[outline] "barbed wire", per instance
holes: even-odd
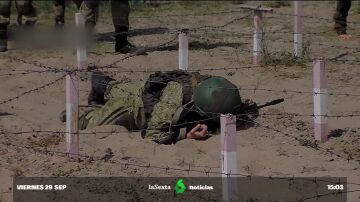
[[[299,94],[304,94],[321,95],[340,96],[345,96],[350,97],[354,96],[355,97],[359,97],[360,95],[360,94],[341,93],[337,92],[319,92],[303,91],[297,90],[285,89],[279,90],[281,89],[261,88],[255,88],[235,87],[231,87],[233,88],[227,87],[207,87],[205,88],[214,89],[219,89],[232,90],[247,91],[258,92],[256,91],[274,92],[286,94],[290,93]],[[166,82],[156,81],[147,81],[151,83],[163,84],[167,84]],[[181,85],[184,87],[193,87],[193,86],[186,84]],[[94,83],[96,84],[103,85],[107,85],[107,83]],[[251,68],[251,66],[247,67],[241,67],[246,69]],[[194,72],[199,72],[200,68],[199,70],[191,70]],[[226,69],[220,68],[217,70],[224,70]],[[125,82],[128,83],[136,83],[137,81],[135,82]],[[188,72],[192,72],[189,69]],[[169,72],[173,71],[175,70],[171,70]],[[237,69],[236,67],[233,69]]]
[[[31,65],[43,68],[49,70],[56,72],[60,71],[59,70],[63,71],[67,71],[66,69],[62,69],[49,66],[43,64],[37,61],[29,61],[19,58],[12,56],[7,55],[4,57],[6,57],[11,60],[9,61],[14,61],[22,63]]]
[[[317,20],[325,21],[333,23],[335,22],[334,19],[326,18],[318,16],[302,15],[300,15],[301,18],[305,18]],[[275,10],[271,12],[273,13],[271,14],[286,16],[290,16],[294,17],[296,15],[292,13],[287,13],[276,11]],[[352,21],[348,21],[347,24],[360,25],[360,23],[358,22]]]
[[[244,116],[255,116],[258,114],[250,113],[244,114],[235,114],[238,120],[254,124],[254,127],[260,127],[275,131],[288,137],[291,137],[299,142],[303,142],[304,140],[298,137],[271,127],[267,125],[263,125],[253,120],[248,119],[244,119]],[[185,123],[171,124],[171,125],[154,128],[143,129],[137,130],[131,130],[131,132],[143,132],[147,130],[158,130],[169,129],[173,127],[184,127],[187,125],[195,123],[195,124],[206,121],[214,119],[219,119],[222,115],[218,113],[211,113],[212,117]],[[63,131],[41,130],[33,130],[29,131],[18,131],[14,132],[8,131],[1,131],[0,134],[5,135],[10,135],[8,134],[14,135],[33,134],[46,133],[50,133],[54,135],[67,134],[67,132]],[[308,146],[317,150],[322,150],[325,152],[330,154],[331,156],[334,155],[340,158],[346,159],[347,161],[354,160],[350,154],[346,158],[339,154],[334,153],[333,151],[325,148],[320,147],[316,141],[313,143],[308,143],[304,146]],[[114,130],[110,131],[97,131],[83,132],[81,131],[75,134],[84,134],[93,135],[105,133],[111,135],[118,134],[120,133]],[[269,114],[263,113],[265,114],[259,114],[259,116],[265,115],[269,115],[284,116],[284,115],[291,116],[296,116],[296,114]],[[186,110],[199,112],[190,108]],[[360,163],[360,159],[356,160]],[[338,117],[337,115],[332,117]],[[308,116],[313,116],[312,114]],[[175,103],[170,103],[173,104]]]
[[[230,11],[226,10],[225,11],[215,12],[200,13],[186,14],[179,14],[161,15],[157,15],[139,16],[132,16],[129,18],[137,18],[141,19],[146,18],[155,18],[172,17],[197,17],[202,16],[217,15],[228,14],[241,13],[244,11],[242,10],[234,10]]]
[[[117,68],[119,67],[115,66],[117,63],[122,62],[129,59],[134,57],[138,55],[137,54],[134,54],[127,56],[121,59],[115,61],[109,64],[101,66],[90,66],[87,68],[92,69],[100,69],[113,68]],[[178,39],[178,38],[177,34],[175,37],[168,41],[157,46],[156,48],[158,48],[162,47],[167,46],[172,43]],[[146,53],[146,51],[153,50],[153,48],[147,48],[149,49],[144,49],[143,52]]]
[[[348,59],[327,59],[327,61],[333,62],[337,62],[349,64],[360,64],[360,60]]]
[[[360,51],[360,48],[356,47],[347,46],[343,45],[335,45],[327,44],[320,42],[315,42],[311,45],[325,46],[333,48],[340,48],[348,50],[352,50],[356,52]],[[276,42],[289,43],[300,44],[302,44],[298,42],[294,42],[293,39],[289,40],[283,39],[276,39]]]
[[[62,157],[68,157],[69,155],[76,156],[80,158],[85,158],[81,160],[98,161],[124,165],[127,170],[130,167],[135,167],[148,169],[165,170],[166,172],[175,171],[185,172],[189,174],[190,172],[197,173],[201,173],[207,175],[205,176],[210,176],[210,174],[216,174],[229,177],[234,176],[250,178],[257,177],[250,174],[242,173],[230,173],[232,172],[227,173],[213,170],[212,167],[204,166],[198,166],[200,165],[195,166],[188,164],[188,168],[184,168],[176,167],[165,166],[151,165],[151,163],[141,164],[135,163],[131,163],[128,159],[128,161],[120,159],[114,158],[108,159],[104,159],[104,157],[81,154],[78,154],[60,151],[46,149],[42,149],[30,146],[22,145],[18,145],[8,142],[0,142],[0,146],[1,145],[24,149],[32,151],[35,153],[39,153],[45,155],[58,155]],[[293,176],[291,177],[265,176],[262,177],[267,178],[270,180],[285,180],[290,181],[299,180],[310,181],[315,183],[322,182],[336,184],[341,184],[340,180],[336,181],[325,180],[315,177],[312,179],[302,178],[298,179]],[[347,181],[346,184],[356,186],[360,186],[360,183]],[[195,169],[190,168],[193,167],[203,167],[203,170]]]
[[[98,67],[94,66],[89,66],[90,70],[76,70],[70,71],[66,69],[60,69],[41,64],[37,61],[31,62],[20,59],[11,59],[11,60],[37,66],[46,69],[42,71],[38,70],[4,74],[0,76],[22,75],[36,73],[45,73],[49,72],[62,73],[84,72],[89,73],[94,71],[94,69],[119,68],[116,64],[136,56],[138,55],[129,55],[110,64]],[[144,165],[115,159],[113,160],[107,160],[108,162],[120,164],[126,167],[138,167],[148,169],[152,168],[153,169],[164,170],[167,172],[174,171],[202,173],[208,176],[211,174],[217,174],[231,176],[253,177],[251,175],[243,173],[226,173],[204,169],[200,170],[191,169],[190,164],[188,169],[178,168],[166,166],[160,166],[148,164]],[[306,94],[321,94],[347,96],[360,96],[360,94],[340,93],[317,93],[304,91],[288,90],[265,89],[257,88],[236,88],[239,90],[277,92],[287,94],[287,93]],[[331,118],[354,117],[360,116],[359,114],[333,115],[294,114],[270,113],[260,113],[259,116],[310,116],[308,117],[322,116]],[[30,146],[16,145],[9,143],[0,143],[3,145],[26,149],[42,153],[46,155],[55,154],[66,156],[70,153],[65,152],[34,148]],[[216,26],[205,26],[194,28],[190,28],[189,31],[196,32],[204,32],[213,30],[220,29],[242,19],[249,18],[251,14],[244,17],[236,18],[222,25]],[[19,95],[0,102],[0,104],[4,104],[10,102],[28,94],[32,93],[52,85],[63,79],[65,75],[51,82],[39,87],[25,92]],[[38,130],[31,130],[33,131],[0,132],[0,134],[27,134],[48,133],[60,135],[67,133],[62,131]],[[214,68],[194,69],[188,71],[207,71],[230,70],[239,70],[253,68],[255,66],[250,66],[246,67],[222,68]],[[110,72],[129,73],[142,73],[157,72],[160,70],[113,70]],[[312,148],[325,151],[340,158],[344,158],[342,155],[336,154],[334,152],[315,144]],[[289,137],[291,134],[274,129],[269,126],[264,126],[254,121],[259,126],[282,134]],[[92,161],[104,161],[102,157],[97,157],[86,155],[79,155],[80,157],[88,159]],[[117,133],[114,131],[95,131],[91,132],[79,132],[79,134],[89,134],[108,133],[112,134]],[[219,14],[241,12],[239,11],[223,11],[223,12],[203,14],[198,14],[193,16],[210,15],[217,15]],[[298,201],[305,201],[316,198],[320,198],[328,194],[318,194],[315,196],[302,199]],[[326,46],[334,48],[339,48],[339,47],[352,50],[357,50],[357,48],[352,47],[328,45],[327,44],[323,46]],[[177,38],[177,36],[170,41],[163,43],[155,48],[158,48],[172,44]],[[356,60],[328,60],[335,62],[360,62]],[[348,191],[331,193],[329,194],[341,194],[360,191],[360,190],[352,190]],[[331,20],[329,19],[321,18],[310,16],[301,16],[303,17],[324,20]],[[169,15],[164,17],[171,17],[190,16],[192,15]],[[180,31],[180,29],[173,29],[167,33],[172,33]],[[132,18],[147,18],[147,16],[134,16]],[[264,32],[267,33],[292,33],[290,32],[277,32]],[[348,161],[353,160],[350,154],[346,159]],[[359,183],[348,182],[348,184],[359,185]],[[288,14],[275,12],[276,14],[285,15],[292,15]],[[312,33],[303,33],[306,34],[318,34],[322,32]],[[276,178],[269,176],[268,179],[276,179]],[[164,16],[151,16],[154,17],[162,17]],[[153,48],[146,50],[155,50]],[[295,139],[299,141],[297,137]]]
[[[235,88],[222,88],[225,89],[234,90],[234,89],[242,91],[251,91],[255,93],[259,91],[266,92],[273,92],[287,94],[291,93],[294,94],[303,94],[322,95],[337,96],[356,97],[360,97],[360,94],[349,93],[331,92],[316,92],[306,91],[287,89],[282,89],[260,88],[252,88],[239,87]],[[186,71],[190,72],[213,71],[224,70],[240,70],[260,67],[261,66],[256,66],[250,65],[252,66],[234,67],[209,68],[190,69]],[[107,73],[153,73],[161,71],[162,72],[170,72],[175,70],[165,70],[167,69],[159,70],[147,70],[149,69],[141,70],[136,70],[132,69],[128,70],[119,70],[113,69],[110,71],[101,71]],[[78,72],[83,73],[93,73],[99,70],[95,67],[91,67],[93,70],[77,70],[79,69],[71,70],[64,70],[58,69],[54,70],[54,69],[49,70],[37,71],[31,72],[32,73],[57,72],[56,73],[64,72],[62,73],[74,73]],[[30,72],[26,70],[24,70],[26,72],[16,73],[14,74],[29,74]],[[166,83],[158,81],[157,83],[166,84]],[[184,87],[192,87],[189,85],[184,85]],[[5,75],[12,75],[12,73],[8,73],[10,74]],[[155,83],[155,80],[150,82]],[[104,84],[98,84],[101,85],[106,85]],[[113,68],[115,67],[117,66],[113,66]],[[26,62],[25,60],[22,61]],[[127,82],[130,83],[132,82]],[[358,115],[353,115],[356,116]]]
[[[192,17],[203,16],[216,15],[227,14],[240,13],[244,11],[245,10],[256,10],[256,8],[249,8],[239,7],[240,10],[224,11],[208,13],[204,13],[184,14],[177,14],[161,15],[157,15],[131,16],[131,18],[140,18],[138,19],[147,18],[153,18],[172,17]],[[326,18],[318,16],[302,15],[301,16],[302,18],[306,18],[310,19],[319,20],[325,21],[333,23],[334,21],[334,19],[330,18]],[[270,15],[272,14],[286,16],[290,16],[294,17],[296,15],[293,13],[286,13],[273,10],[270,13]],[[346,22],[349,24],[353,24],[357,25],[360,24],[359,22],[350,21]],[[273,18],[272,16],[265,16],[265,18]],[[259,8],[261,8],[260,5]]]
[[[37,74],[48,73],[57,73],[57,72],[61,73],[61,71],[55,71],[39,70],[30,70],[32,71],[28,70],[6,70],[9,71],[15,72],[15,71],[18,73],[8,73],[0,74],[0,78],[2,76],[10,76],[25,75],[39,73]]]
[[[181,28],[177,28],[162,30],[162,34],[176,34],[183,31],[190,32],[194,33],[199,31],[203,31],[207,29],[218,29],[223,28],[232,24],[238,21],[246,19],[250,17],[252,13],[248,13],[247,15],[239,17],[235,17],[235,18],[221,25],[207,25],[195,27],[190,27],[184,28],[186,27]],[[133,33],[134,31],[132,30],[127,31],[114,33],[111,33],[111,36],[114,37],[118,35],[128,35]],[[104,23],[107,24],[109,23]],[[102,22],[104,22],[103,20]]]
[[[45,84],[30,90],[24,92],[18,95],[7,99],[2,101],[0,101],[0,105],[6,104],[12,102],[12,101],[20,99],[20,98],[32,93],[36,92],[43,89],[47,87],[49,87],[64,79],[66,75],[64,75],[60,77],[51,82]]]
[[[246,120],[242,119],[242,121],[250,122],[256,125],[255,126],[255,127],[259,127],[267,129],[278,133],[283,135],[287,137],[290,137],[298,141],[301,145],[318,150],[320,150],[328,154],[330,154],[330,156],[334,156],[347,160],[348,162],[353,161],[355,161],[359,163],[360,165],[360,159],[354,159],[352,156],[352,154],[348,154],[347,158],[346,156],[345,158],[343,155],[335,153],[333,150],[326,148],[320,146],[317,141],[315,141],[312,143],[305,140],[291,134],[269,126],[270,125],[264,125],[259,123],[255,121],[250,120]]]
[[[343,117],[354,117],[351,115],[320,115],[306,114],[284,113],[240,113],[235,115],[239,120],[249,122],[249,120],[243,119],[240,117],[247,116],[255,116],[259,117],[266,116],[277,116],[286,117],[290,116],[293,117],[300,116],[319,117],[323,116],[336,118]],[[199,123],[207,121],[214,119],[219,119],[222,114],[220,113],[204,112],[202,111],[201,113],[207,114],[211,114],[212,116],[208,118],[201,119],[194,121],[176,124],[172,124],[167,126],[152,128],[148,128],[154,130],[159,130],[168,129],[172,127],[181,127],[186,125]],[[39,130],[32,129],[32,130],[25,131],[21,130],[17,131],[0,131],[0,135],[4,135],[8,134],[15,135],[31,134],[50,133],[55,135],[62,134],[66,134],[69,132],[58,130],[43,130],[39,129]],[[122,133],[123,132],[116,132],[116,130],[104,131],[93,130],[91,131],[81,131],[72,134],[93,135],[107,133],[111,135]],[[130,132],[142,132],[148,130],[146,129],[141,129],[137,130],[131,129]],[[200,111],[184,107],[184,109],[190,112],[201,112]],[[85,106],[92,108],[98,108],[101,106]],[[168,102],[164,102],[167,104],[173,105],[176,103]],[[360,114],[356,115],[360,117]],[[143,107],[138,107],[141,108]]]
[[[349,117],[351,118],[356,117],[360,117],[360,114],[355,114],[357,113],[351,114],[332,115],[324,114],[326,115],[306,114],[302,114],[290,113],[292,114],[286,113],[287,114],[281,113],[259,113],[256,115],[261,116],[292,116],[307,117],[311,117],[315,118],[315,117],[336,118],[344,118]],[[300,92],[301,95],[301,93],[305,93],[312,94],[316,96],[317,95],[323,94],[330,95],[353,96],[360,96],[360,95],[337,94],[331,93],[311,92]],[[139,96],[135,94],[122,88],[120,88],[115,85],[111,87],[117,89],[124,93],[131,94],[129,95],[135,96]],[[166,85],[167,83],[166,82],[154,81],[149,81],[147,82],[153,83],[162,84]],[[222,86],[221,89],[238,90],[244,90],[243,88],[224,88]],[[167,102],[163,101],[163,103],[171,105],[176,105],[176,103],[172,102]],[[220,116],[222,114],[220,113],[211,113],[211,114]],[[192,87],[194,86],[184,84],[183,87]],[[252,114],[247,113],[249,114],[235,114],[238,115],[242,115],[247,116]],[[108,84],[100,83],[95,83],[94,84],[102,85],[106,85]],[[208,113],[210,112],[196,111],[194,112],[203,113]],[[278,92],[287,93],[288,91],[276,91]],[[299,93],[299,91],[289,91],[291,92]],[[254,91],[254,89],[245,89],[245,90],[249,90]],[[185,108],[186,110],[193,111],[193,110]],[[213,87],[208,87],[209,89]],[[221,87],[216,87],[216,88],[220,88]],[[269,89],[266,90],[269,92]],[[142,107],[146,107],[145,105]]]
[[[116,159],[112,157],[110,159],[103,157],[98,157],[94,156],[77,154],[59,151],[50,150],[46,149],[41,149],[28,146],[17,145],[7,142],[6,143],[0,142],[0,146],[1,145],[30,150],[36,153],[40,153],[46,155],[59,155],[63,157],[67,157],[69,155],[77,156],[80,158],[84,158],[90,161],[99,161],[107,163],[119,164],[125,167],[125,169],[129,169],[129,167],[133,167],[137,168],[148,169],[165,170],[167,174],[171,171],[187,172],[186,173],[190,174],[190,172],[195,173],[200,173],[204,174],[209,177],[211,173],[229,177],[233,176],[237,176],[244,177],[249,179],[260,176],[254,176],[250,174],[240,173],[227,173],[216,171],[212,171],[211,166],[207,169],[199,170],[195,170],[190,167],[206,167],[208,166],[193,166],[189,164],[187,169],[178,167],[163,166],[151,165],[150,163],[146,164],[131,163],[130,161],[125,161],[120,159]],[[267,178],[268,182],[276,180],[282,180],[290,182],[294,182],[296,180],[311,182],[318,184],[319,182],[335,184],[336,185],[340,185],[344,183],[339,180],[337,181],[326,180],[315,177],[312,179],[309,177],[296,178],[293,176],[291,177],[263,176],[263,178]],[[343,191],[339,190],[339,191],[333,193],[319,194],[316,191],[316,195],[303,198],[295,201],[297,202],[301,202],[309,200],[315,198],[319,198],[330,195],[351,193],[360,191],[360,190],[349,190]],[[360,183],[346,181],[346,185],[360,186]]]
[[[333,195],[338,195],[345,194],[349,193],[360,192],[360,190],[351,190],[343,191],[339,190],[339,191],[331,193],[321,194],[317,194],[313,196],[301,199],[296,201],[297,202],[302,202],[307,201],[313,199],[318,199],[322,197]]]

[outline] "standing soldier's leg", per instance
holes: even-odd
[[[16,7],[19,15],[23,16],[24,23],[23,21],[22,25],[23,23],[25,27],[29,27],[32,28],[35,24],[37,20],[37,17],[36,10],[32,4],[32,0],[16,0]]]
[[[65,0],[54,0],[54,4],[55,18],[55,27],[63,27],[65,23]]]
[[[127,38],[127,33],[129,29],[129,18],[130,8],[129,1],[127,0],[112,0],[111,3],[112,14],[113,22],[115,29],[116,39],[115,50],[116,52],[125,53],[130,53],[136,51],[136,48],[131,44],[129,42]]]
[[[99,10],[99,0],[84,0],[81,5],[80,8],[81,12],[84,14],[85,20],[85,26],[90,29],[93,29],[95,26],[98,18]]]
[[[75,4],[77,9],[80,9],[81,5],[83,1],[84,0],[73,0],[73,1]]]
[[[0,52],[4,52],[7,51],[7,28],[10,22],[10,16],[11,0],[1,0],[0,3]]]
[[[340,36],[347,35],[346,28],[347,30],[347,20],[348,12],[351,6],[351,0],[337,0],[337,5],[335,15],[334,13],[335,26],[334,28],[338,35]]]

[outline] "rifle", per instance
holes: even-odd
[[[273,100],[262,105],[257,106],[256,109],[260,109],[268,106],[276,105],[280,103],[284,102],[284,98],[279,99]]]
[[[188,110],[190,111],[186,112],[184,116],[179,120],[181,124],[178,126],[184,127],[184,126],[190,129],[194,127],[198,124],[205,124],[208,126],[208,130],[211,131],[217,131],[220,127],[220,117],[216,114],[208,115],[204,115],[199,112],[195,110]],[[247,119],[252,120],[248,116],[249,115],[255,115],[257,118],[258,111],[259,109],[279,104],[285,101],[282,97],[281,99],[276,99],[261,105],[257,106],[256,103],[249,105],[241,110],[242,111],[239,115],[247,116],[245,119]]]

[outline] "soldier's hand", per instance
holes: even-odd
[[[346,34],[342,34],[338,36],[340,38],[338,39],[345,40],[351,40],[352,39],[352,35]]]
[[[205,138],[208,132],[208,130],[207,132],[208,126],[204,124],[198,124],[193,128],[192,128],[190,132],[187,133],[186,138],[191,139],[200,139]]]

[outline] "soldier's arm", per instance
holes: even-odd
[[[179,129],[171,129],[167,131],[165,131],[161,129],[148,129],[146,133],[146,136],[151,137],[151,139],[155,142],[159,144],[169,144],[174,143],[183,139],[186,139],[187,135],[187,131],[186,128],[181,128]]]
[[[169,82],[167,86],[164,88],[159,102],[155,105],[151,114],[151,118],[149,122],[145,137],[150,138],[154,141],[160,144],[167,144],[175,142],[186,138],[186,128],[181,128],[174,123],[178,122],[173,120],[176,113],[178,109],[182,107],[182,101],[183,97],[182,92],[182,87],[180,83],[174,82]]]
[[[208,129],[207,125],[203,124],[198,124],[194,127],[189,131],[188,132],[186,127],[172,130],[170,127],[169,131],[154,130],[149,130],[147,131],[147,135],[152,136],[154,141],[160,144],[170,144],[185,139],[205,139],[208,133],[207,129]]]

